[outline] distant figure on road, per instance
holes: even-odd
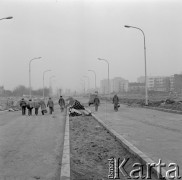
[[[94,99],[95,112],[96,111],[98,111],[98,106],[100,105],[100,101],[98,97],[98,95],[96,95]]]
[[[40,106],[40,102],[39,104],[38,99],[35,99],[34,102],[35,114],[36,115],[38,115],[38,110]]]
[[[60,98],[58,102],[58,103],[60,106],[61,112],[63,112],[65,107],[65,101],[61,95]]]
[[[32,110],[34,105],[31,99],[30,98],[27,104],[28,114],[30,117],[32,114]]]
[[[26,115],[26,107],[27,105],[25,100],[24,99],[23,97],[20,102],[20,106],[22,110],[22,115]]]
[[[41,99],[39,103],[41,108],[41,112],[43,116],[46,112],[47,114],[46,105],[44,99]]]
[[[47,104],[47,107],[49,107],[49,112],[51,115],[54,110],[54,103],[52,99],[50,97]]]
[[[117,111],[118,111],[119,101],[119,99],[116,93],[113,98],[114,110]]]

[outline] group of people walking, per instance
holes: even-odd
[[[119,98],[118,97],[116,93],[112,99],[112,101],[114,105],[114,111],[118,111],[118,109],[120,106],[119,102]],[[93,103],[95,107],[95,111],[97,112],[98,111],[98,107],[100,104],[100,100],[97,94],[94,99],[94,102]]]
[[[32,102],[32,99],[29,99],[29,101],[26,101],[23,97],[20,102],[20,106],[22,110],[22,115],[26,115],[26,108],[28,111],[28,115],[31,116],[32,114],[32,110],[35,109],[35,115],[38,115],[39,109],[40,107],[42,115],[43,115],[48,112],[47,111],[46,107],[50,108],[49,109],[49,114],[52,114],[54,111],[54,102],[51,98],[50,96],[47,103],[47,106],[46,104],[44,100],[45,99],[34,99]],[[58,102],[59,106],[60,104],[61,112],[65,111],[64,110],[65,106],[65,101],[61,95],[60,98]]]

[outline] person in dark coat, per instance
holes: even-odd
[[[34,106],[34,105],[31,99],[30,98],[27,104],[28,114],[30,117],[32,114],[32,110]]]
[[[116,93],[113,98],[114,110],[117,111],[118,111],[119,99]]]
[[[39,103],[41,108],[41,112],[43,116],[46,112],[47,114],[46,105],[44,99],[41,99]]]
[[[95,112],[96,111],[98,111],[98,106],[100,105],[100,101],[98,95],[96,95],[94,99]]]
[[[35,113],[35,115],[38,115],[38,111],[40,106],[40,104],[36,98],[33,103],[34,103]]]
[[[20,102],[20,106],[22,110],[22,115],[26,115],[26,106],[27,104],[25,100],[24,99],[23,97]]]
[[[54,103],[52,99],[50,97],[47,104],[47,107],[49,107],[49,112],[51,115],[54,110]]]
[[[65,101],[61,95],[60,98],[58,102],[58,103],[60,106],[61,112],[63,112],[65,107]]]

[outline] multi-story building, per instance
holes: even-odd
[[[104,79],[100,81],[100,90],[101,94],[108,94],[109,90],[108,85],[108,79]],[[109,80],[109,84],[112,84],[110,82]]]
[[[129,92],[144,92],[145,90],[145,83],[142,83],[132,82],[130,83],[129,84]]]
[[[171,88],[170,81],[170,77],[162,76],[148,76],[147,78],[147,82],[148,90],[157,91],[162,91],[166,92],[170,91],[170,86]],[[145,77],[143,76],[144,77],[140,77],[137,79],[139,83],[145,83]]]
[[[3,95],[4,93],[4,87],[2,86],[0,86],[0,95]]]
[[[174,74],[174,76],[173,81],[170,82],[173,82],[173,87],[170,88],[173,88],[175,92],[180,93],[182,93],[182,74]]]
[[[169,77],[170,83],[170,91],[173,92],[174,90],[174,75],[173,75]]]
[[[122,92],[127,92],[128,90],[128,80],[126,80],[120,77],[116,77],[112,79],[111,82],[111,87],[112,91],[110,92],[117,92],[115,93]]]
[[[141,76],[137,78],[137,82],[140,83],[145,83],[145,76]]]
[[[115,93],[123,92],[127,92],[128,90],[128,80],[126,80],[120,77],[116,77],[112,79],[109,82],[109,89],[110,93],[116,92]],[[107,94],[108,92],[108,79],[103,79],[102,81],[101,79],[100,88],[100,92],[103,94]]]

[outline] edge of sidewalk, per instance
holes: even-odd
[[[70,141],[69,126],[69,118],[68,109],[66,109],[66,117],[65,130],[64,139],[63,152],[61,166],[60,180],[70,180]]]
[[[109,133],[117,139],[130,153],[138,157],[142,162],[142,163],[146,164],[148,163],[152,164],[150,163],[155,163],[155,162],[141,151],[128,141],[121,135],[116,132],[116,131],[111,128],[99,118],[94,114],[91,115],[105,128],[109,131]],[[163,180],[169,180],[166,176],[166,170],[163,168],[161,168],[161,172],[160,176],[164,177]],[[158,177],[159,175],[158,171],[156,167],[154,168],[153,166],[152,170],[152,174],[153,173],[155,177]]]

